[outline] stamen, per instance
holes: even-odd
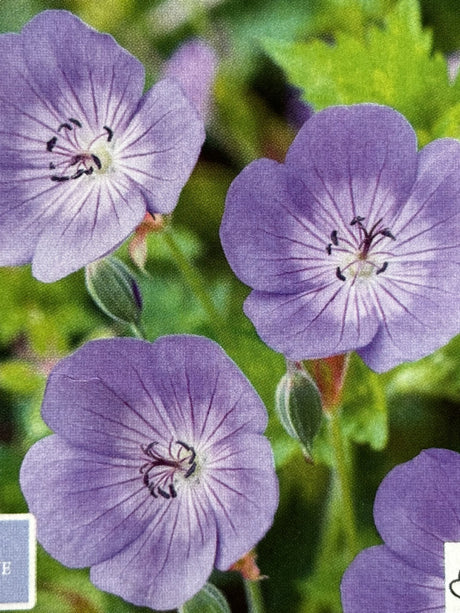
[[[87,172],[83,169],[79,169],[77,172],[70,176],[70,179],[77,179]]]
[[[53,175],[50,177],[52,181],[59,182],[61,182],[69,180],[71,178],[68,176],[63,176]]]
[[[384,272],[385,272],[388,267],[388,261],[384,262],[382,266],[376,271],[376,274],[380,274]]]
[[[90,168],[84,171],[85,176],[86,175],[90,175],[93,174],[94,169],[92,168],[94,167],[90,167]]]
[[[99,171],[102,167],[102,164],[99,158],[99,157],[94,154],[91,154],[91,157],[95,163]]]
[[[361,222],[364,221],[365,217],[359,216],[355,216],[350,223],[351,226],[353,226],[357,224],[361,225]]]
[[[331,256],[332,250],[332,243],[329,243],[326,248],[326,250],[329,256],[330,254]]]
[[[49,169],[55,169],[56,167],[56,165],[52,162],[50,162],[49,165]]]
[[[189,464],[192,464],[194,461],[196,457],[196,454],[194,448],[181,441],[176,441],[176,443],[180,445],[186,449],[187,451],[191,452],[191,457],[189,461]]]
[[[393,240],[397,240],[391,232],[389,228],[386,228],[382,230],[379,233],[386,237],[390,238]]]
[[[48,152],[52,152],[53,149],[56,144],[57,140],[57,138],[58,137],[54,136],[46,143],[46,148]]]
[[[159,498],[158,497],[155,493],[155,487],[156,486],[153,485],[149,486],[149,490],[151,495],[155,498]]]
[[[337,234],[338,234],[337,230],[333,230],[331,233],[330,237],[333,245],[338,246],[338,239]]]
[[[81,129],[82,125],[80,121],[74,118],[69,118],[69,121]]]
[[[57,131],[59,132],[62,128],[65,128],[69,130],[72,130],[72,126],[68,123],[61,123],[59,126]]]
[[[147,487],[151,495],[155,498],[161,497],[165,499],[176,498],[178,495],[174,481],[177,472],[185,479],[189,478],[197,469],[196,454],[193,447],[182,441],[175,441],[172,439],[168,445],[167,450],[162,450],[155,447],[160,444],[155,441],[145,445],[141,445],[142,452],[148,457],[148,461],[141,466],[139,471],[142,475],[143,484]],[[187,451],[187,455],[183,454],[183,450]],[[188,470],[184,465],[187,461]],[[180,447],[174,449],[174,444]]]
[[[184,478],[188,478],[189,477],[195,472],[196,468],[196,462],[193,462],[192,466],[188,469],[184,476]]]
[[[336,269],[336,275],[338,279],[342,281],[346,281],[346,277],[342,274],[341,269],[339,266]]]
[[[108,136],[107,141],[110,143],[113,137],[113,130],[107,126],[103,126],[103,128],[106,132],[107,130]]]
[[[78,154],[73,157],[72,158],[69,164],[69,166],[73,166],[84,160],[84,156],[80,154]]]

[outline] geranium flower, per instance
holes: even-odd
[[[178,85],[167,79],[159,82],[143,96],[144,72],[142,64],[118,45],[111,36],[96,32],[67,11],[45,11],[30,21],[19,34],[0,35],[2,63],[0,88],[0,265],[18,265],[31,262],[33,275],[43,281],[54,281],[103,256],[120,245],[142,220],[146,212],[169,213],[175,207],[180,192],[197,160],[204,137],[204,125]]]
[[[344,613],[452,613],[459,610],[460,600],[459,580],[460,564],[460,512],[459,500],[460,478],[460,454],[445,449],[431,449],[422,452],[414,459],[393,469],[384,479],[378,490],[374,507],[375,524],[386,544],[367,549],[360,553],[345,572],[342,582],[342,601]],[[445,543],[454,543],[452,551],[446,549]]]
[[[20,483],[30,509],[37,519],[38,540],[51,555],[68,567],[91,566],[91,580],[97,587],[116,594],[133,603],[159,609],[171,609],[180,606],[204,585],[214,566],[224,571],[255,545],[271,525],[279,496],[270,445],[262,433],[268,420],[264,406],[245,376],[215,343],[199,336],[162,337],[153,344],[126,338],[92,341],[58,364],[49,377],[42,409],[43,419],[57,433],[41,440],[30,449],[21,468]]]
[[[460,288],[460,251],[459,228],[460,204],[460,143],[453,139],[436,139],[417,154],[415,134],[408,122],[396,111],[383,106],[364,104],[348,107],[331,107],[315,115],[302,127],[287,154],[284,165],[264,158],[253,162],[235,179],[229,190],[221,230],[221,239],[228,260],[237,276],[254,290],[245,303],[245,311],[265,343],[293,360],[324,357],[356,350],[371,368],[382,372],[404,361],[417,359],[437,349],[460,331],[460,311],[458,303]]]

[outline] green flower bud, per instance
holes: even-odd
[[[125,323],[137,325],[140,320],[142,309],[142,300],[139,288],[133,274],[125,264],[114,256],[108,256],[86,266],[85,275],[86,287],[91,297],[103,312],[115,320]]]
[[[313,380],[304,368],[288,363],[288,372],[281,378],[276,391],[275,406],[279,418],[287,434],[301,443],[305,456],[311,459],[312,446],[315,437],[318,433],[324,418],[319,390]]]
[[[179,612],[182,613],[230,613],[230,608],[223,594],[211,583],[206,583],[204,587],[195,596],[180,607]]]

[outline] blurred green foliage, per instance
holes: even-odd
[[[259,546],[258,565],[269,579],[261,583],[268,612],[334,613],[339,609],[338,583],[345,562],[339,555],[316,557],[325,523],[339,511],[328,503],[330,449],[325,429],[315,444],[316,465],[307,464],[297,443],[287,436],[274,414],[275,387],[285,371],[284,358],[264,346],[241,310],[248,291],[231,273],[220,247],[218,231],[228,185],[245,164],[262,155],[282,160],[295,132],[285,114],[290,84],[301,88],[305,99],[317,109],[332,104],[372,101],[391,105],[403,112],[417,129],[421,144],[440,136],[460,137],[460,83],[449,84],[444,53],[460,48],[460,15],[455,0],[400,0],[208,0],[52,0],[3,0],[0,4],[0,31],[17,31],[36,13],[49,7],[71,10],[96,28],[109,32],[145,64],[148,86],[160,75],[162,63],[184,39],[198,34],[214,46],[220,58],[207,139],[202,156],[180,199],[169,228],[185,257],[200,274],[225,324],[217,326],[193,295],[162,233],[148,236],[148,256],[144,272],[137,272],[144,299],[143,324],[149,339],[172,333],[204,334],[218,340],[258,390],[270,413],[268,431],[280,477],[280,504],[274,526]],[[105,317],[86,294],[82,271],[49,286],[32,279],[30,268],[0,269],[0,513],[27,511],[18,483],[20,463],[28,447],[50,431],[40,418],[40,404],[47,376],[55,362],[91,338],[129,333],[128,328]],[[414,456],[424,447],[434,445],[460,450],[460,339],[454,339],[449,345],[417,363],[403,365],[384,376],[374,375],[354,355],[349,366],[342,421],[359,479],[354,487],[362,547],[379,541],[372,521],[372,502],[378,484],[391,467]],[[130,613],[147,611],[93,588],[86,570],[67,570],[39,549],[37,613]],[[217,574],[215,578],[235,611],[244,611],[243,583],[233,574]],[[130,265],[127,243],[116,254]]]

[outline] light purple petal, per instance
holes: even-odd
[[[366,222],[371,225],[388,211],[403,204],[408,196],[415,178],[417,159],[417,145],[414,131],[402,115],[387,107],[372,104],[332,107],[312,116],[298,133],[286,156],[286,167],[300,178],[317,203],[319,221],[324,215],[324,210],[335,214],[338,222],[341,218],[344,226],[348,226],[352,218],[358,215],[366,216]]]
[[[103,561],[123,549],[143,532],[157,510],[152,505],[153,500],[143,483],[139,468],[141,461],[135,457],[130,460],[91,453],[69,446],[59,436],[49,436],[36,443],[28,452],[21,467],[20,482],[31,512],[38,518],[38,540],[51,555],[69,567],[82,567]]]
[[[145,369],[143,376],[146,385],[167,408],[169,415],[179,439],[198,445],[200,449],[205,449],[226,437],[230,437],[240,432],[263,433],[267,423],[267,415],[264,405],[250,383],[234,363],[216,343],[203,337],[179,335],[157,339],[154,345],[156,369]]]
[[[230,265],[241,280],[257,290],[285,293],[294,293],[315,282],[318,275],[328,269],[325,254],[330,232],[321,235],[310,222],[312,200],[293,177],[288,173],[285,166],[264,158],[249,164],[233,182],[228,192],[220,233],[222,244]],[[297,194],[294,189],[296,182]]]
[[[212,571],[216,549],[216,528],[214,515],[202,493],[198,490],[187,490],[187,497],[163,502],[162,510],[143,534],[129,546],[109,560],[92,567],[90,579],[99,588],[116,594],[132,603],[160,610],[177,608],[201,589]]]
[[[376,306],[375,310],[380,324],[376,336],[368,346],[357,351],[372,369],[378,372],[386,371],[404,361],[416,360],[429,354],[450,340],[460,329],[460,317],[457,306],[459,291],[456,286],[456,280],[449,263],[444,267],[441,262],[392,262],[385,274],[385,283],[370,289]]]
[[[452,451],[441,449],[431,449],[421,453],[411,461],[395,467],[386,477],[380,486],[375,500],[374,515],[376,525],[387,546],[409,564],[425,572],[440,577],[444,577],[444,542],[460,542],[460,511],[458,501],[458,493],[460,489],[460,455]]]
[[[119,176],[118,180],[96,175],[92,175],[73,182],[70,187],[67,183],[57,184],[45,179],[50,187],[43,194],[34,199],[34,204],[40,210],[47,210],[46,223],[42,223],[42,230],[33,256],[32,271],[35,277],[41,281],[50,282],[57,280],[102,257],[120,245],[142,220],[145,215],[145,202],[139,189],[134,186],[123,185],[125,179]]]
[[[264,406],[249,382],[218,345],[206,338],[180,335],[160,338],[153,344],[133,339],[123,338],[92,341],[59,363],[50,375],[42,408],[42,415],[49,427],[72,443],[93,451],[130,457],[144,444],[157,440],[166,444],[171,440],[185,440],[189,445],[199,444],[206,447],[228,435],[241,431],[260,433],[266,428],[267,416]]]
[[[348,287],[337,279],[329,281],[325,280],[322,288],[308,291],[293,295],[273,294],[253,291],[245,302],[244,311],[254,324],[259,335],[266,343],[292,360],[312,359],[346,352],[369,343],[376,333],[378,326],[373,305],[367,292],[357,291],[355,286]]]
[[[375,298],[381,321],[379,332],[374,342],[359,353],[374,370],[386,370],[405,360],[417,359],[430,353],[449,341],[460,329],[460,312],[458,308],[458,296],[460,292],[460,235],[459,231],[460,209],[458,202],[460,193],[460,143],[451,139],[441,139],[431,143],[420,152],[417,178],[411,195],[405,206],[395,213],[395,217],[390,226],[396,238],[385,255],[390,261],[384,282],[375,291]]]
[[[341,587],[343,613],[445,613],[444,579],[424,572],[411,566],[395,555],[385,546],[377,546],[365,550],[358,555],[346,571],[343,577]]]
[[[278,485],[274,469],[273,455],[268,441],[265,437],[252,435],[231,436],[215,445],[209,451],[209,456],[206,461],[206,471],[203,477],[203,485],[217,521],[218,531],[218,545],[215,566],[222,570],[226,570],[259,542],[273,522],[273,518],[278,504]]]
[[[167,444],[174,435],[174,426],[168,413],[169,408],[157,400],[154,387],[149,386],[151,379],[155,377],[155,350],[151,344],[133,339],[117,338],[94,341],[86,344],[76,352],[58,363],[49,378],[42,407],[42,415],[47,424],[70,443],[94,452],[128,458],[140,456],[140,446],[156,441]]]
[[[181,85],[187,97],[202,117],[206,119],[209,110],[212,86],[216,72],[218,60],[215,52],[204,40],[192,39],[182,44],[165,64],[162,75],[175,79]]]
[[[50,100],[64,121],[69,117],[77,118],[83,123],[87,122],[93,130],[101,130],[103,125],[109,125],[115,132],[126,126],[141,97],[144,83],[144,70],[141,62],[120,47],[110,35],[97,32],[67,11],[44,11],[31,20],[24,28],[21,35],[24,47],[24,55],[28,68],[44,99]]]
[[[43,190],[42,179],[43,169],[46,165],[44,140],[39,135],[44,129],[48,134],[59,120],[52,106],[45,106],[28,74],[22,55],[21,36],[14,34],[2,34],[0,38],[0,54],[2,58],[2,78],[0,82],[0,112],[2,119],[0,127],[0,198],[0,265],[18,265],[31,261],[35,246],[41,227],[39,221],[43,214],[41,207],[31,206],[29,198],[31,190]]]
[[[137,184],[145,195],[147,208],[152,213],[170,213],[177,203],[180,191],[189,177],[198,157],[205,137],[204,126],[197,113],[185,96],[179,85],[170,79],[164,79],[156,84],[142,99],[123,136],[123,147],[119,155],[119,167],[133,183]]]

